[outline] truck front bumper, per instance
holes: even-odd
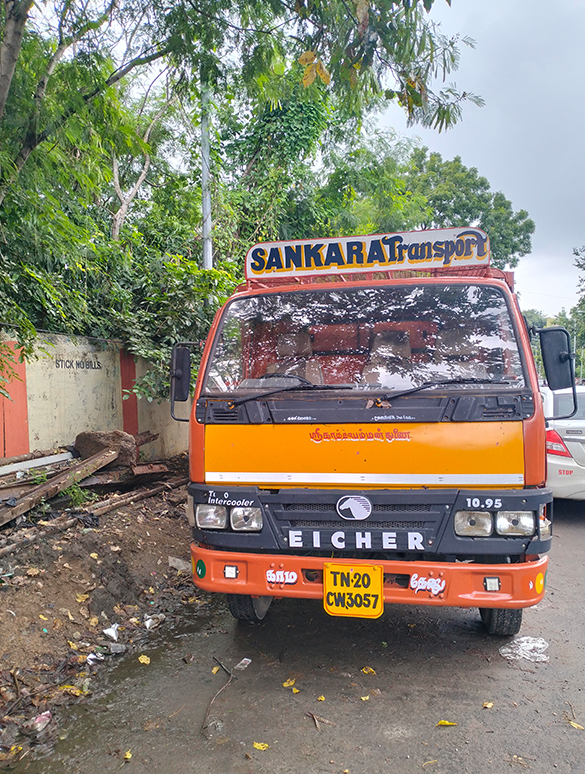
[[[524,608],[537,604],[544,595],[548,558],[544,556],[513,564],[476,564],[460,562],[384,561],[336,558],[334,563],[347,565],[348,569],[364,564],[382,566],[384,575],[383,593],[385,603],[489,608]],[[316,557],[276,554],[255,554],[211,549],[192,542],[191,549],[194,582],[199,588],[213,592],[262,596],[323,599],[323,565],[331,560],[324,557]]]

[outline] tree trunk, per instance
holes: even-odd
[[[5,22],[0,49],[0,121],[2,120],[11,84],[22,45],[22,41],[29,11],[33,4],[33,0],[4,0],[4,8]]]

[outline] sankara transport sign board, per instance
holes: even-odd
[[[408,232],[322,239],[313,241],[301,240],[259,243],[250,249],[246,257],[246,279],[254,279],[341,273],[356,273],[378,269],[407,270],[456,266],[489,265],[489,237],[482,230],[475,228],[451,228],[416,232]]]

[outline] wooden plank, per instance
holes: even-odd
[[[114,461],[118,456],[118,450],[105,450],[75,465],[49,481],[38,486],[17,501],[13,507],[6,506],[0,507],[0,527],[25,513],[44,500],[49,500],[60,492],[90,475],[95,471]]]
[[[149,489],[140,489],[125,495],[88,506],[81,510],[85,512],[98,516],[102,515],[118,508],[126,506],[158,494],[164,491],[176,488],[187,483],[188,477],[180,477],[168,481]]]
[[[36,458],[11,464],[0,466],[0,477],[22,470],[26,470],[38,467],[47,466],[72,459],[73,456],[71,452],[62,452],[64,453],[55,454],[45,457]]]
[[[134,436],[137,447],[141,446],[145,444],[153,442],[159,438],[159,433],[154,434],[149,431],[145,431]]]

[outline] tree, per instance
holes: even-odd
[[[439,228],[469,226],[481,227],[490,237],[493,264],[501,268],[516,266],[520,257],[529,253],[531,249],[531,235],[536,227],[524,209],[514,213],[511,203],[501,192],[492,193],[488,179],[479,175],[477,168],[466,168],[458,156],[451,161],[444,161],[439,153],[430,153],[426,147],[414,150],[411,168],[406,176],[407,185],[412,192],[424,194],[428,201],[430,217],[419,225],[426,228]]]

